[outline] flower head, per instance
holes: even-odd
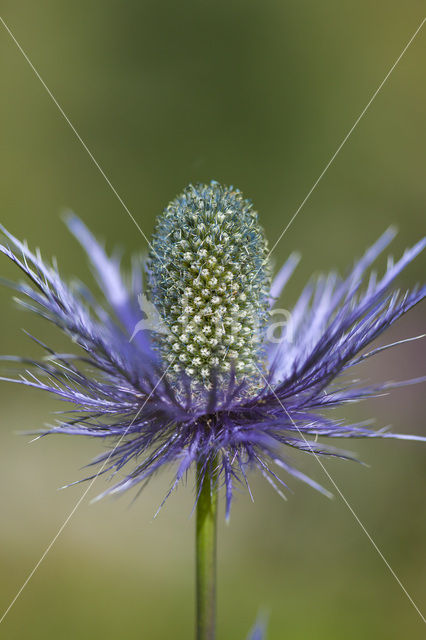
[[[43,345],[48,356],[37,362],[9,357],[34,367],[26,377],[2,378],[47,391],[70,403],[72,409],[44,433],[76,434],[110,439],[113,447],[94,461],[103,472],[124,473],[106,493],[117,492],[142,484],[167,463],[176,465],[176,476],[171,491],[194,462],[203,475],[213,466],[225,487],[228,514],[235,482],[247,483],[247,469],[256,468],[278,489],[286,484],[274,470],[275,466],[327,494],[326,490],[294,467],[286,456],[293,448],[318,456],[352,457],[324,443],[323,438],[375,437],[426,440],[419,436],[400,435],[334,419],[329,409],[364,398],[393,385],[365,386],[343,380],[342,375],[362,361],[388,347],[364,351],[386,328],[425,297],[426,286],[400,294],[390,289],[396,277],[425,247],[423,239],[395,263],[390,259],[383,277],[365,275],[395,235],[392,229],[384,233],[343,279],[335,273],[309,281],[291,312],[291,336],[284,326],[281,337],[272,339],[267,331],[270,310],[295,268],[298,258],[290,256],[270,286],[265,239],[253,208],[238,190],[213,183],[188,187],[160,216],[146,269],[140,260],[134,260],[130,285],[126,285],[117,257],[110,258],[81,221],[72,215],[67,223],[86,251],[106,300],[102,307],[78,286],[64,283],[58,271],[4,229],[6,240],[0,248],[26,275],[30,283],[12,285],[23,295],[22,305],[52,322],[70,337],[78,351],[73,356],[56,353]],[[137,302],[146,272],[150,299],[167,331],[156,333],[147,328],[134,332],[141,318]]]
[[[176,373],[184,370],[190,380],[205,390],[211,387],[212,375],[217,374],[217,383],[225,384],[233,369],[239,378],[258,378],[258,368],[264,356],[262,352],[263,336],[269,314],[268,296],[270,287],[266,240],[258,221],[258,216],[250,201],[244,199],[240,191],[223,187],[215,182],[208,185],[189,186],[184,192],[169,204],[159,219],[152,241],[148,268],[151,299],[168,328],[167,336],[160,339],[160,346],[164,359]]]

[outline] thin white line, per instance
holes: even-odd
[[[426,20],[426,18],[424,18],[388,72],[383,80],[378,87],[345,137],[315,182],[282,232],[270,251],[266,259],[268,259],[299,213],[337,156],[360,121],[378,94],[393,71],[421,29]]]
[[[143,237],[153,251],[154,250],[150,242],[140,226],[107,176],[82,138],[49,88],[19,43],[2,17],[0,15],[0,20],[21,53],[42,85],[81,144],[101,174],[116,197],[131,219],[136,226]]]
[[[169,365],[140,408],[129,425],[116,444],[94,478],[90,482],[86,489],[81,496],[57,532],[30,573],[5,611],[0,619],[0,624],[1,624],[37,570],[76,511],[90,490],[100,474],[108,463],[110,459],[130,428],[137,418],[166,374],[172,363]]]
[[[290,414],[277,395],[272,387],[259,368],[258,369],[263,379],[289,418],[296,429],[307,445],[324,472],[355,519],[369,540],[372,545],[379,555],[402,590],[422,620],[426,625],[426,619],[418,607],[385,557],[360,519],[324,465],[321,459],[312,448],[310,441],[306,439],[305,435],[303,433],[298,427]]]

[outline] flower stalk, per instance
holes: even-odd
[[[197,464],[197,491],[199,495],[197,504],[196,519],[196,602],[197,610],[196,633],[196,640],[215,640],[216,589],[216,551],[217,529],[217,514],[218,498],[215,473],[207,469],[203,474],[202,463]]]

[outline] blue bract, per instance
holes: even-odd
[[[48,355],[37,362],[23,358],[7,357],[34,369],[21,378],[1,378],[51,392],[73,406],[56,425],[40,432],[83,435],[111,439],[111,449],[92,462],[116,476],[116,483],[104,493],[116,493],[143,483],[165,464],[175,464],[176,476],[170,492],[194,463],[225,486],[228,515],[235,483],[247,482],[247,469],[256,468],[279,490],[286,485],[277,472],[281,469],[328,495],[326,490],[294,467],[286,455],[294,448],[316,455],[351,458],[350,454],[323,443],[322,438],[376,437],[421,440],[425,438],[372,429],[367,423],[350,424],[333,418],[331,408],[359,400],[404,382],[365,387],[341,375],[357,364],[388,347],[380,347],[366,352],[366,347],[403,314],[425,297],[426,286],[402,293],[390,290],[396,277],[425,248],[425,239],[406,252],[398,262],[389,261],[384,276],[365,275],[395,235],[392,229],[385,232],[343,279],[335,273],[309,281],[281,328],[281,336],[271,329],[271,308],[293,272],[298,259],[291,255],[270,286],[266,244],[254,210],[238,190],[214,184],[189,187],[160,215],[147,265],[135,258],[131,278],[124,278],[117,257],[110,257],[78,218],[71,216],[67,223],[88,254],[106,301],[102,307],[79,285],[64,283],[58,271],[4,229],[5,243],[0,248],[26,275],[30,283],[12,285],[23,296],[22,305],[54,323],[71,338],[76,352],[73,356],[55,353],[44,345]]]

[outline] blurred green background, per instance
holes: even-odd
[[[421,21],[424,2],[342,2],[162,1],[2,1],[2,16],[148,237],[157,214],[188,182],[214,179],[240,187],[256,204],[271,244],[283,229]],[[235,500],[230,526],[220,525],[218,639],[244,639],[260,607],[270,613],[268,640],[296,639],[424,638],[424,624],[340,498],[331,501],[290,479],[294,493],[285,504],[263,481],[253,477],[254,506],[243,491]],[[154,522],[154,513],[169,485],[167,472],[157,478],[130,509],[128,497],[89,505],[89,499],[106,486],[101,478],[75,514],[0,627],[0,636],[13,639],[191,638],[194,618],[192,479],[173,496]],[[420,33],[273,254],[278,264],[295,248],[304,256],[282,303],[289,308],[311,272],[346,267],[392,222],[401,229],[393,248],[397,256],[424,231],[426,192],[424,139],[426,27]],[[72,207],[110,247],[120,244],[128,254],[147,245],[6,31],[0,27],[1,115],[1,221],[16,235],[43,249],[44,257],[57,256],[62,273],[92,280],[81,254],[63,226],[61,211]],[[58,492],[57,488],[84,475],[81,467],[103,447],[99,442],[58,437],[31,443],[15,431],[41,427],[59,406],[41,394],[2,383],[1,393],[0,604],[5,609],[85,489],[82,485]],[[353,447],[371,468],[328,460],[327,468],[420,608],[426,609],[425,501],[426,445],[404,442],[356,442]],[[395,430],[425,435],[422,388],[418,385],[357,406],[350,414],[360,418],[376,416],[378,426],[392,424]],[[7,290],[1,289],[1,353],[38,354],[19,328],[24,327],[59,349],[67,344],[48,326],[16,309]],[[360,375],[369,380],[409,378],[424,373],[425,348],[419,342],[400,347],[365,366]],[[388,341],[422,333],[422,307],[391,329]],[[422,278],[425,262],[421,257],[400,279],[404,287]],[[315,460],[300,458],[304,470],[329,486]],[[18,276],[10,264],[1,259],[1,276]]]

